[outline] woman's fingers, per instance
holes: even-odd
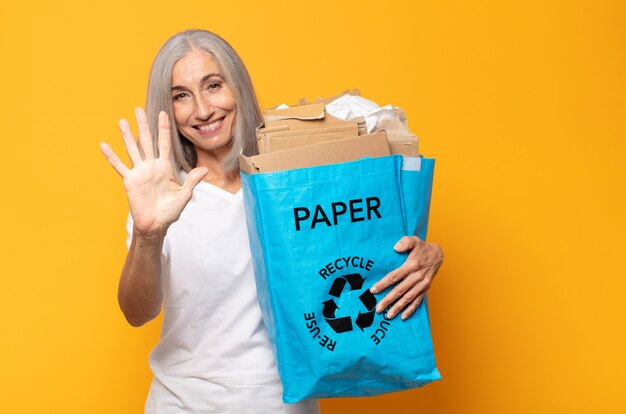
[[[379,281],[373,285],[370,289],[371,292],[375,294],[385,290],[390,286],[396,283],[405,278],[410,271],[409,266],[406,262],[398,268],[389,273]]]
[[[403,276],[402,282],[396,284],[391,291],[384,296],[378,303],[376,308],[377,312],[381,312],[389,306],[393,304],[397,304],[404,306],[411,302],[420,291],[411,291],[422,282],[424,275],[424,271],[416,271],[414,272]],[[408,292],[412,293],[407,296]]]
[[[436,262],[419,268],[417,271],[409,275],[379,302],[377,306],[377,312],[381,312],[389,306],[391,307],[386,314],[389,319],[393,318],[405,309],[402,315],[403,320],[409,317],[417,308],[421,302],[423,295],[428,291],[437,272],[442,262]]]
[[[422,240],[415,236],[404,236],[398,241],[394,247],[394,250],[399,253],[411,250],[424,244]]]
[[[422,276],[415,278],[420,281],[418,283],[412,282],[405,284],[399,284],[396,288],[385,297],[377,307],[380,306],[381,310],[386,308],[391,305],[389,309],[386,313],[387,318],[392,319],[415,300],[418,296],[427,290],[431,282]]]
[[[122,178],[125,178],[129,171],[129,170],[117,156],[107,143],[101,142],[100,144],[100,148],[102,152],[107,160],[109,162]]]
[[[145,160],[150,160],[154,159],[154,153],[152,139],[148,124],[147,117],[145,111],[139,107],[135,109],[135,114],[138,125],[139,141]]]
[[[388,274],[383,278],[372,286],[369,290],[373,293],[377,293],[382,291],[406,277],[410,272],[417,270],[414,262],[407,260],[403,265]],[[420,239],[414,236],[405,236],[398,241],[394,247],[395,251],[400,253],[417,248],[424,244]]]
[[[416,299],[411,302],[404,311],[401,316],[402,320],[406,320],[409,317],[414,313],[421,303],[423,299],[425,293],[422,293],[418,295]]]
[[[182,188],[187,191],[191,194],[192,191],[195,187],[208,173],[208,169],[204,167],[199,167],[191,170],[188,175],[184,183]]]
[[[123,138],[125,144],[126,150],[133,164],[133,166],[136,165],[142,161],[141,155],[138,148],[134,138],[130,129],[130,125],[126,119],[121,119],[119,122],[119,128]]]
[[[158,139],[159,157],[164,159],[169,160],[170,155],[171,143],[171,136],[169,119],[167,114],[163,111],[160,111],[158,118]]]
[[[369,289],[373,293],[378,293],[395,284],[392,290],[379,301],[376,308],[377,312],[381,312],[389,307],[386,313],[388,318],[393,318],[405,309],[401,318],[406,319],[415,311],[421,302],[421,298],[430,286],[443,260],[443,253],[438,245],[431,243],[426,243],[414,236],[405,236],[397,242],[393,249],[399,253],[410,251],[405,261],[400,267],[389,273]]]

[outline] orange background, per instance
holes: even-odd
[[[626,413],[626,310],[626,272],[623,259],[626,248],[626,162],[626,7],[622,1],[426,1],[206,2],[33,2],[27,0],[0,5],[2,160],[2,284],[0,290],[0,411],[8,413],[141,413],[150,381],[147,355],[158,338],[160,319],[138,330],[127,325],[117,305],[116,290],[125,251],[126,200],[121,181],[99,153],[98,141],[107,140],[119,154],[125,152],[116,125],[120,117],[132,118],[133,107],[144,104],[149,66],[160,45],[172,34],[186,28],[206,28],[222,35],[236,48],[248,66],[263,107],[333,94],[355,86],[375,102],[403,107],[424,154],[438,159],[429,238],[443,245],[446,259],[430,294],[432,331],[438,364],[444,379],[421,389],[372,398],[322,401],[323,413],[359,412],[472,413]]]

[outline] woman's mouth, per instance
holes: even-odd
[[[219,130],[223,123],[224,119],[225,118],[220,118],[208,124],[198,125],[192,127],[200,131],[200,133],[205,134],[209,134]]]

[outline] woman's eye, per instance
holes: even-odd
[[[185,93],[181,93],[174,95],[173,98],[174,101],[177,101],[187,96],[187,94]]]
[[[221,83],[213,82],[215,83],[209,83],[207,87],[210,90],[217,90],[221,87]]]

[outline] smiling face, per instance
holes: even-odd
[[[233,92],[227,83],[217,63],[211,54],[205,51],[194,49],[177,61],[173,68],[172,75],[172,88],[171,92],[174,116],[178,130],[182,134],[194,145],[199,159],[203,158],[203,153],[224,154],[228,152],[233,135],[236,115],[236,100]]]

